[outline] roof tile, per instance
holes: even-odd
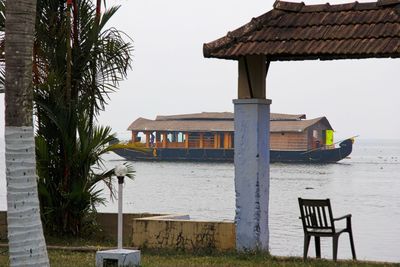
[[[258,17],[251,20],[251,22],[215,41],[204,45],[204,56],[231,59],[237,59],[242,56],[249,55],[265,55],[270,60],[316,59],[314,58],[327,59],[381,57],[400,57],[399,51],[400,47],[400,0],[379,0],[378,2],[364,3],[355,2],[337,5],[324,4],[320,5],[306,5],[302,3],[298,3],[279,1],[275,2],[274,9]]]

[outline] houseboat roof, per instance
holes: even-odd
[[[188,114],[165,116],[157,116],[155,120],[151,120],[144,118],[139,118],[133,122],[131,124],[127,129],[131,131],[155,131],[178,132],[234,132],[233,113],[228,112],[216,113],[202,112],[204,113]],[[306,120],[304,114],[298,115],[285,114],[271,113],[270,120],[270,132],[302,132],[314,124],[321,122],[325,125],[327,129],[333,129],[326,117],[322,117]]]
[[[159,115],[156,117],[156,121],[175,120],[234,120],[234,113],[230,112],[202,112],[200,113],[185,114],[173,115]],[[279,120],[297,120],[306,119],[306,114],[290,114],[274,113],[270,113],[270,121]]]

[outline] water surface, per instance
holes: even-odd
[[[349,213],[353,214],[353,228],[357,255],[359,259],[400,262],[400,141],[367,141],[357,140],[350,159],[346,159],[336,164],[311,165],[307,164],[271,164],[270,204],[270,250],[273,255],[302,256],[303,238],[297,198],[331,198],[334,215],[339,216]],[[204,163],[173,163],[133,162],[136,173],[136,179],[127,181],[124,187],[124,212],[180,213],[189,214],[193,219],[204,220],[233,220],[235,212],[234,173],[234,165],[227,163],[220,164]],[[351,258],[350,248],[347,234],[343,234],[339,241],[339,258]],[[331,239],[322,239],[322,257],[332,258]],[[5,198],[5,181],[3,173],[0,177],[0,210],[6,209]],[[124,161],[119,157],[111,153],[106,158],[106,166],[112,167]],[[117,212],[116,202],[110,202],[104,207],[99,207],[99,211]],[[311,243],[309,256],[315,256],[313,244]],[[4,157],[0,152],[0,160],[4,163]],[[109,194],[105,191],[104,196],[108,198]]]

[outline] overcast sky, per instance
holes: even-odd
[[[139,117],[154,119],[157,114],[163,115],[200,112],[233,111],[232,101],[237,95],[237,61],[203,58],[202,45],[218,38],[250,21],[252,17],[258,16],[272,9],[273,0],[213,0],[191,1],[177,0],[159,1],[113,0],[106,3],[117,3],[122,6],[110,23],[129,35],[134,41],[133,69],[129,72],[128,79],[120,84],[120,91],[111,95],[110,103],[99,119],[100,124],[109,125],[118,133],[128,135],[127,128],[132,121]],[[400,110],[399,99],[400,59],[370,59],[364,60],[278,62],[271,63],[267,79],[267,98],[272,99],[271,112],[305,114],[310,118],[326,116],[336,131],[336,140],[358,134],[362,138],[399,138],[400,124],[398,117]],[[326,2],[308,1],[306,4]],[[338,0],[329,3],[340,3]]]

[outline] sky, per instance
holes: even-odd
[[[132,70],[128,74],[127,80],[120,83],[120,90],[112,95],[109,104],[99,118],[99,124],[111,126],[121,137],[129,137],[128,126],[138,117],[154,119],[156,115],[165,115],[189,113],[233,111],[232,99],[237,98],[237,62],[232,60],[208,59],[203,57],[202,49],[203,43],[211,42],[250,21],[252,17],[256,17],[272,9],[273,0],[217,0],[187,1],[179,0],[157,1],[111,0],[107,4],[122,5],[120,9],[108,25],[121,30],[132,38],[134,47]],[[336,140],[356,135],[366,139],[399,139],[400,123],[397,118],[400,111],[399,99],[400,59],[365,59],[360,60],[277,62],[271,63],[267,79],[267,98],[272,99],[271,111],[279,113],[306,114],[308,118],[326,116],[336,132]],[[314,0],[305,4],[326,3]],[[343,3],[335,0],[330,4]]]

